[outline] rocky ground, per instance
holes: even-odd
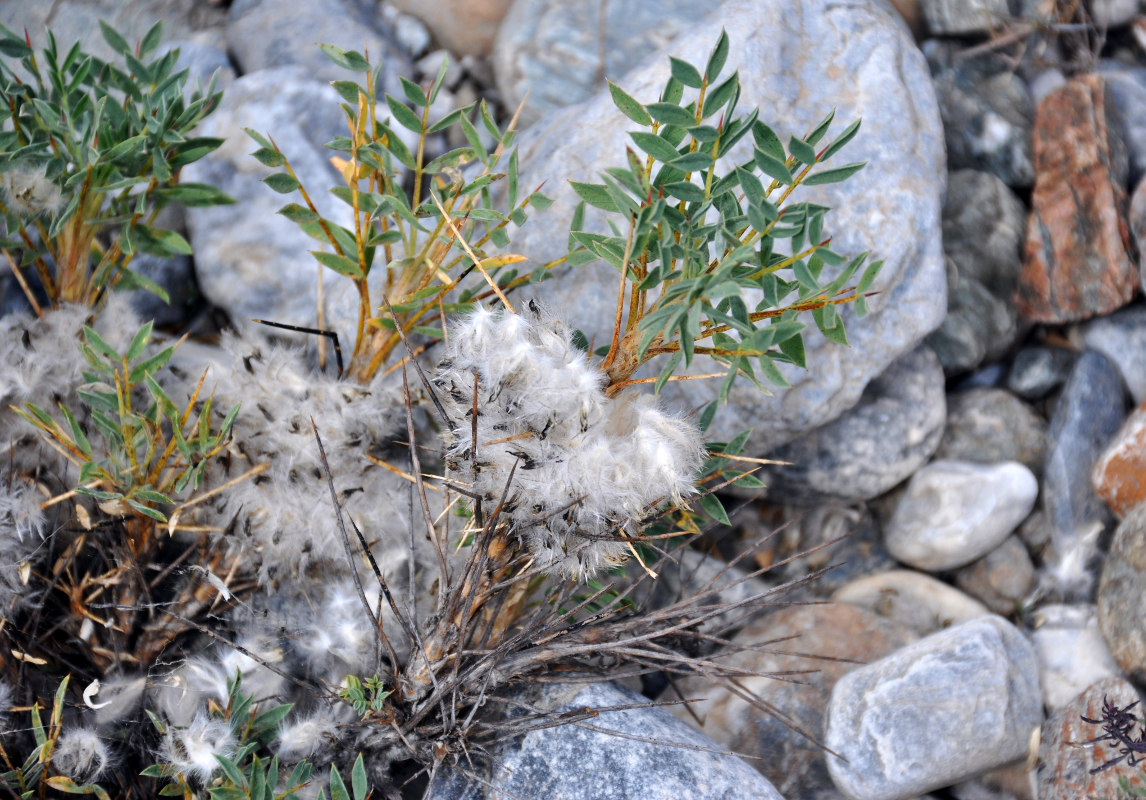
[[[694,566],[733,556],[762,530],[788,525],[758,564],[852,533],[851,537],[768,579],[775,583],[839,561],[806,595],[828,604],[792,606],[758,618],[737,635],[742,642],[800,636],[787,650],[738,653],[748,669],[773,672],[818,670],[791,680],[750,680],[750,687],[787,717],[790,726],[694,678],[661,694],[706,698],[686,709],[605,712],[597,725],[539,730],[500,756],[491,780],[509,796],[874,798],[946,797],[961,800],[1116,797],[1120,775],[1141,786],[1146,778],[1125,763],[1093,775],[1088,770],[1115,756],[1113,748],[1078,746],[1101,733],[1079,717],[1099,717],[1104,696],[1129,704],[1146,672],[1146,335],[1140,252],[1146,252],[1146,21],[1137,0],[1096,0],[1088,6],[997,0],[872,0],[696,3],[637,0],[450,0],[363,5],[347,0],[235,0],[229,6],[192,0],[61,0],[0,6],[0,24],[85,40],[103,16],[133,38],[159,18],[197,76],[218,71],[227,93],[207,132],[229,142],[186,177],[217,184],[238,200],[237,206],[189,210],[183,222],[196,258],[141,265],[177,302],[138,309],[173,330],[207,331],[226,318],[253,316],[313,324],[313,267],[307,239],[275,212],[282,200],[263,186],[242,127],[271,131],[309,185],[335,183],[321,146],[344,125],[328,81],[342,77],[311,44],[327,40],[386,62],[388,79],[433,77],[447,52],[451,60],[441,111],[486,96],[505,114],[524,99],[521,173],[531,186],[545,181],[554,202],[511,245],[538,264],[560,256],[574,197],[564,180],[590,180],[623,153],[625,123],[601,89],[606,75],[645,101],[665,79],[668,54],[700,61],[723,25],[750,105],[783,135],[802,132],[833,107],[839,119],[864,118],[849,159],[870,161],[857,177],[824,194],[835,249],[885,258],[870,317],[848,320],[851,349],[810,337],[807,371],[769,399],[742,390],[717,422],[718,436],[753,427],[753,454],[792,462],[770,472],[767,496],[750,500]],[[591,266],[534,288],[591,337],[604,338],[612,323],[615,277]],[[601,686],[545,696],[552,708],[632,702],[632,688]],[[434,797],[486,796],[486,789],[446,777]],[[697,407],[712,390],[697,381],[669,398],[680,407]],[[4,312],[21,307],[22,295],[5,272],[0,299]],[[352,298],[329,294],[330,319]],[[668,752],[653,739],[685,743]]]

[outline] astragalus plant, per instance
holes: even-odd
[[[679,560],[706,520],[729,521],[714,492],[733,481],[752,486],[753,459],[743,457],[744,435],[726,443],[703,441],[716,407],[678,412],[663,407],[655,391],[680,374],[695,358],[719,361],[725,388],[739,376],[783,382],[775,362],[803,363],[801,314],[810,313],[825,335],[845,341],[835,304],[861,301],[879,266],[836,255],[824,230],[826,208],[797,200],[798,186],[844,179],[862,165],[818,169],[857,132],[855,123],[824,145],[831,119],[784,145],[754,111],[738,117],[738,76],[721,77],[728,48],[722,35],[703,70],[674,59],[671,79],[657,102],[642,103],[611,85],[615,103],[639,126],[624,166],[572,187],[587,203],[614,215],[610,235],[585,232],[583,207],[573,221],[567,267],[600,258],[618,267],[616,325],[611,341],[594,353],[573,320],[523,295],[557,263],[519,275],[508,235],[544,197],[521,190],[512,130],[502,131],[485,105],[429,118],[444,72],[424,87],[403,81],[404,98],[377,95],[378,76],[365,55],[329,47],[326,54],[364,79],[338,83],[348,133],[330,143],[342,182],[330,190],[351,210],[349,226],[323,217],[272,134],[250,130],[270,190],[291,196],[281,211],[314,239],[316,264],[354,282],[361,303],[346,363],[330,364],[251,325],[223,337],[233,363],[207,380],[214,406],[192,402],[210,441],[199,494],[176,504],[121,488],[97,488],[143,504],[166,520],[126,505],[174,535],[149,564],[157,587],[175,573],[194,601],[169,591],[131,605],[193,652],[155,664],[133,663],[122,654],[101,673],[115,702],[101,716],[113,728],[138,719],[141,704],[153,710],[162,736],[142,745],[171,791],[190,797],[265,795],[280,763],[293,776],[346,772],[357,752],[368,755],[353,775],[396,797],[405,778],[451,767],[478,778],[496,747],[514,734],[593,716],[591,709],[556,717],[519,699],[531,682],[701,672],[731,685],[742,673],[711,653],[755,608],[783,601],[786,586],[728,601],[733,564],[694,593],[658,607],[642,607],[645,586]],[[188,398],[201,371],[177,351],[163,393]],[[279,729],[245,750],[235,719],[282,713]],[[58,441],[80,443],[69,419],[29,410],[34,423]],[[457,125],[467,145],[432,159],[425,154],[428,136]],[[751,140],[753,159],[726,168],[724,159],[736,143]],[[37,645],[27,657],[63,664],[71,652]],[[26,614],[17,627],[26,645],[43,626]],[[215,434],[230,425],[230,440],[215,453]],[[9,514],[26,512],[15,496]]]

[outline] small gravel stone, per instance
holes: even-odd
[[[1009,15],[1006,0],[923,0],[922,5],[929,32],[936,35],[950,35],[984,33],[994,30],[999,20]]]
[[[1035,587],[1037,576],[1034,566],[1023,542],[1015,535],[1011,535],[999,546],[982,558],[963,568],[956,575],[956,584],[967,593],[985,603],[993,612],[1005,616],[1014,615],[1022,602],[1027,598]]]
[[[1022,202],[1002,180],[992,173],[969,169],[955,170],[948,177],[947,193],[943,209],[943,246],[945,255],[954,262],[961,276],[972,278],[987,288],[997,297],[1009,299],[1016,286],[1021,268],[1021,250],[1025,231],[1027,211]]]
[[[811,499],[824,496],[853,500],[873,498],[885,492],[915,472],[933,454],[941,435],[946,413],[941,368],[933,352],[924,346],[900,358],[866,388],[859,402],[836,420],[774,451],[771,457],[791,464],[773,471],[765,479],[771,497],[787,501]]]
[[[1036,475],[1042,473],[1047,447],[1047,423],[1025,403],[1006,390],[985,388],[953,393],[947,396],[947,422],[942,439],[934,455],[936,459],[957,460],[989,464],[1004,461],[1016,461],[1023,464]]]
[[[1063,708],[1089,686],[1101,679],[1119,676],[1119,668],[1099,630],[1097,608],[1092,604],[1063,605],[1051,604],[1039,608],[1031,622],[1033,629],[1030,635],[1039,661],[1040,684],[1045,707],[1052,711]]]
[[[835,684],[828,709],[825,745],[848,760],[828,758],[828,768],[838,789],[854,800],[900,800],[966,779],[1026,755],[1032,731],[1043,721],[1033,649],[1022,633],[999,617],[985,616],[928,636],[881,660],[850,672]]]
[[[1030,401],[1040,400],[1066,382],[1078,354],[1071,350],[1055,347],[1033,346],[1019,350],[1011,364],[1006,379],[1006,388],[1021,398]]]
[[[919,470],[912,478],[885,532],[885,542],[891,554],[905,564],[929,571],[938,571],[960,567],[985,555],[999,545],[1030,513],[1038,493],[1038,482],[1029,469],[1015,462],[987,465],[953,461],[936,461]]]

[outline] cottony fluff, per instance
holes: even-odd
[[[449,346],[433,380],[452,423],[446,463],[453,479],[469,485],[481,496],[486,513],[492,511],[505,493],[504,515],[540,564],[552,572],[579,579],[622,561],[628,549],[621,538],[639,533],[639,521],[662,501],[679,502],[695,491],[693,483],[702,461],[703,447],[695,427],[658,409],[654,396],[627,391],[611,399],[604,392],[606,377],[573,343],[568,327],[531,302],[526,316],[480,308],[450,328]],[[476,447],[472,427],[476,378],[477,412]]]

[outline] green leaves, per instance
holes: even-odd
[[[742,91],[737,71],[721,79],[730,51],[729,37],[722,31],[702,70],[680,58],[670,58],[670,78],[658,101],[642,105],[614,83],[608,84],[615,106],[643,129],[628,132],[642,156],[628,149],[625,166],[606,169],[597,183],[569,181],[581,202],[572,227],[570,262],[598,257],[624,273],[645,300],[630,302],[624,330],[635,328],[640,337],[621,335],[619,362],[627,372],[609,371],[614,386],[651,358],[663,355],[654,389],[659,390],[697,355],[706,355],[727,367],[719,397],[725,399],[735,378],[744,377],[763,389],[762,381],[787,385],[778,363],[805,364],[801,314],[809,314],[830,341],[847,342],[837,304],[854,300],[874,281],[877,265],[865,269],[861,287],[851,285],[863,260],[850,262],[829,248],[823,222],[828,208],[793,196],[798,188],[845,181],[863,166],[862,162],[824,169],[819,166],[848,143],[860,130],[857,120],[817,153],[835,121],[833,110],[801,137],[789,136],[786,142],[753,109],[743,116],[735,114]],[[622,217],[612,223],[612,236],[585,232],[581,223],[585,207]],[[701,504],[715,520],[726,520],[716,498],[706,498]],[[762,298],[751,310],[744,301],[745,295]],[[735,153],[751,151],[746,160],[734,161]]]
[[[222,139],[192,136],[194,130],[218,105],[221,96],[212,82],[204,89],[184,92],[189,72],[177,70],[178,50],[157,55],[163,29],[157,22],[136,42],[131,42],[105,22],[100,22],[101,35],[115,56],[107,62],[84,52],[78,43],[62,55],[49,31],[47,47],[35,58],[22,37],[0,28],[0,55],[22,59],[19,69],[0,61],[0,172],[24,176],[29,183],[22,191],[0,196],[0,217],[14,242],[13,259],[54,277],[47,284],[51,304],[62,302],[92,303],[108,285],[145,289],[163,295],[157,286],[126,269],[129,259],[138,251],[165,257],[189,252],[183,237],[151,226],[154,212],[173,203],[202,206],[232,202],[223,192],[200,185],[179,186],[179,171],[222,145]],[[58,250],[65,227],[78,250],[86,254],[94,241],[116,242],[119,247],[102,247],[88,257],[56,261],[50,255]],[[36,227],[48,233],[46,237],[29,233]]]

